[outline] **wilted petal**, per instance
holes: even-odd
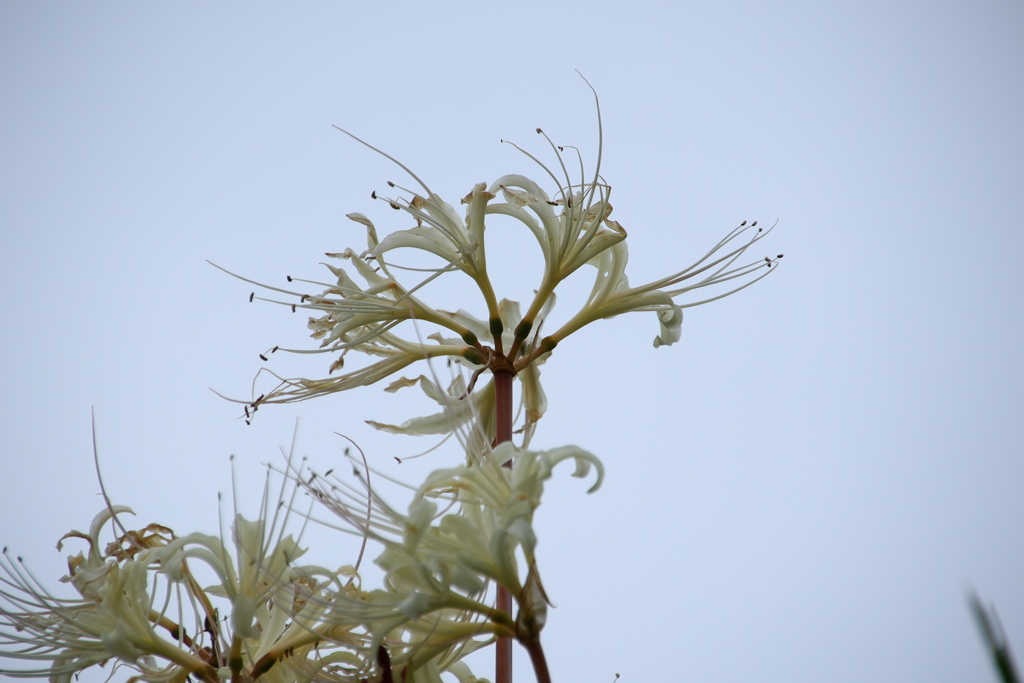
[[[661,329],[661,333],[654,339],[654,348],[664,345],[670,345],[678,341],[681,337],[681,327],[683,319],[683,311],[676,303],[671,301],[665,304],[665,308],[657,312]]]

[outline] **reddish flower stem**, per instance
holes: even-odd
[[[510,370],[498,369],[494,370],[495,392],[496,432],[495,445],[512,440],[512,427],[513,411],[512,398],[513,374]],[[505,464],[510,468],[509,462]]]
[[[494,369],[496,428],[495,445],[512,440],[513,403],[513,372],[500,367]],[[499,638],[496,645],[496,668],[495,683],[512,683],[512,638]],[[507,589],[499,585],[497,593],[497,609],[504,611],[512,618],[512,598]],[[505,466],[511,467],[510,461]]]
[[[521,641],[523,645],[530,655],[536,677],[537,683],[551,683],[551,679],[545,655],[538,638],[527,642]]]

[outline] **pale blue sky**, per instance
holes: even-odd
[[[504,138],[543,154],[536,126],[594,160],[597,139],[593,99],[573,69],[582,71],[602,96],[605,140],[603,175],[614,188],[615,216],[630,233],[630,276],[638,283],[687,264],[743,219],[779,224],[763,251],[787,254],[778,273],[735,297],[688,311],[680,344],[655,350],[653,315],[627,316],[585,329],[560,346],[543,369],[551,410],[538,429],[539,447],[576,443],[599,454],[609,471],[605,488],[589,498],[579,482],[557,475],[538,520],[543,577],[555,605],[544,637],[556,681],[737,681],[994,680],[965,604],[970,585],[995,603],[1018,654],[1024,657],[1024,230],[1024,5],[1018,2],[680,3],[359,4],[339,1],[273,6],[266,3],[4,3],[0,8],[0,283],[3,302],[1,541],[55,584],[65,566],[53,543],[71,528],[84,529],[100,506],[91,455],[90,406],[95,406],[105,484],[114,500],[181,532],[216,530],[217,491],[230,491],[229,453],[255,511],[261,462],[275,459],[299,418],[298,451],[327,468],[338,459],[340,430],[358,441],[379,464],[410,480],[450,459],[393,464],[421,444],[374,433],[362,420],[398,421],[433,408],[413,395],[392,397],[374,387],[325,400],[262,411],[250,428],[209,387],[245,398],[261,352],[274,345],[309,345],[302,315],[246,301],[251,288],[214,270],[205,259],[273,284],[290,275],[323,278],[322,253],[364,245],[362,232],[343,215],[357,210],[379,218],[378,229],[409,227],[369,198],[402,171],[330,127],[341,125],[404,161],[453,204],[476,183],[514,171],[543,178]],[[524,233],[496,233],[493,244],[509,255],[499,282],[515,299],[529,292],[538,254]],[[285,374],[324,375],[324,358],[274,359]],[[317,550],[327,565],[348,562],[351,549],[329,540]],[[521,657],[516,680],[533,680]]]

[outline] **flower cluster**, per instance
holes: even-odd
[[[521,174],[475,185],[463,199],[464,213],[458,212],[397,161],[422,188],[393,197],[376,196],[415,222],[380,239],[374,222],[358,213],[347,216],[365,228],[368,248],[327,254],[334,282],[301,281],[318,294],[255,284],[293,299],[277,302],[310,312],[308,327],[331,361],[327,379],[281,378],[271,391],[244,402],[247,420],[264,404],[301,401],[390,379],[387,392],[416,386],[441,407],[437,413],[394,424],[370,422],[376,428],[396,434],[454,435],[466,454],[460,465],[435,470],[415,491],[404,513],[388,504],[370,484],[371,467],[356,463],[354,482],[296,467],[290,459],[279,473],[293,488],[273,505],[265,489],[260,516],[252,522],[236,512],[229,539],[195,532],[181,537],[160,524],[129,531],[121,523],[129,508],[110,505],[96,516],[88,533],[72,532],[64,537],[86,541],[86,551],[70,558],[67,578],[78,597],[57,597],[5,551],[0,578],[0,657],[28,661],[28,668],[4,668],[0,673],[65,682],[96,665],[131,668],[134,680],[181,683],[187,680],[283,683],[312,681],[438,683],[446,671],[463,683],[478,682],[463,659],[477,649],[498,641],[497,683],[511,683],[509,647],[513,639],[526,647],[539,682],[551,681],[540,642],[548,607],[537,558],[533,520],[547,481],[560,462],[574,461],[578,478],[596,468],[595,492],[604,478],[598,458],[574,445],[539,452],[528,447],[547,405],[538,370],[563,339],[592,322],[635,311],[656,313],[659,329],[654,346],[671,345],[680,338],[684,308],[714,300],[744,288],[768,274],[781,256],[739,262],[768,233],[745,221],[685,269],[636,287],[626,278],[626,230],[611,217],[610,188],[600,175],[600,155],[593,175],[571,178],[562,149],[546,138],[558,160],[558,174],[528,154],[555,183],[553,195]],[[375,562],[384,575],[379,589],[363,589],[359,558],[335,569],[297,563],[306,550],[286,531],[300,493],[342,521],[324,523],[381,546]],[[532,300],[524,305],[497,297],[488,274],[486,219],[498,215],[518,220],[539,244],[545,264]],[[453,271],[471,279],[487,311],[483,315],[434,308],[420,297],[424,285]],[[583,306],[552,331],[540,334],[554,307],[558,285],[586,265],[596,269],[593,287]],[[408,287],[400,281],[391,255],[411,248],[441,261],[424,280]],[[414,363],[441,358],[460,368],[446,387],[431,373],[395,377]],[[513,443],[512,380],[519,379],[522,405],[519,446]],[[424,338],[400,335],[400,326],[413,322],[437,328]],[[372,359],[354,369],[344,367],[350,351]],[[115,539],[104,547],[100,536],[109,525]],[[324,522],[311,507],[301,518]]]
[[[604,469],[593,455],[573,446],[544,452],[518,450],[507,442],[461,466],[434,471],[419,488],[404,514],[393,509],[365,485],[361,490],[330,475],[322,477],[290,469],[284,473],[358,533],[384,546],[376,563],[385,573],[382,589],[362,591],[355,566],[334,569],[295,563],[305,552],[291,535],[284,535],[277,513],[291,504],[266,505],[255,523],[237,514],[232,529],[233,552],[221,538],[197,533],[179,537],[160,524],[125,532],[104,547],[100,537],[105,526],[119,527],[129,508],[115,505],[97,514],[88,533],[73,531],[64,537],[86,540],[87,551],[69,558],[68,582],[78,591],[77,599],[57,598],[5,554],[0,631],[5,656],[43,663],[39,668],[2,670],[12,676],[47,676],[54,681],[68,681],[84,669],[112,661],[136,671],[136,679],[157,682],[261,680],[276,683],[321,679],[353,682],[382,677],[383,668],[403,680],[434,683],[443,671],[452,671],[464,683],[477,680],[461,659],[500,636],[529,641],[537,639],[546,619],[546,601],[536,561],[533,517],[553,468],[567,459],[576,462],[574,476],[585,477],[593,465],[599,473],[591,491],[600,487]],[[518,609],[511,615],[484,602],[491,583],[512,593]],[[213,577],[212,585],[201,585],[204,576]]]
[[[68,681],[84,669],[109,662],[135,669],[138,680],[182,682],[190,677],[212,683],[229,678],[237,681],[247,662],[257,662],[273,652],[304,654],[314,646],[309,639],[324,610],[318,594],[339,581],[337,573],[319,567],[294,565],[303,552],[290,535],[273,541],[263,519],[252,523],[238,515],[233,526],[234,554],[220,538],[197,533],[178,538],[169,528],[152,524],[141,530],[125,530],[120,521],[131,509],[113,505],[97,514],[87,534],[74,531],[63,537],[85,539],[87,551],[68,558],[69,574],[62,580],[74,586],[78,598],[56,597],[36,581],[20,561],[12,562],[5,554],[2,599],[0,640],[5,656],[43,664],[35,669],[4,669],[9,676],[48,676],[53,681]],[[107,524],[124,532],[104,548],[100,536]],[[200,580],[208,573],[216,579],[212,586],[202,588]],[[274,683],[284,683],[295,678],[276,676],[265,679]],[[221,618],[220,603],[230,616]]]
[[[347,215],[366,229],[367,248],[358,254],[351,249],[326,255],[342,265],[326,264],[336,283],[287,279],[324,288],[318,293],[306,293],[243,280],[290,297],[292,301],[267,300],[310,312],[308,326],[319,345],[317,350],[285,349],[301,353],[326,353],[332,356],[327,379],[283,378],[267,370],[279,383],[269,391],[246,401],[246,417],[265,404],[294,402],[372,384],[396,374],[418,361],[445,358],[454,359],[476,375],[485,370],[511,373],[522,382],[524,446],[545,406],[537,368],[566,337],[592,322],[631,312],[655,312],[660,327],[653,346],[671,345],[680,339],[684,309],[719,299],[745,288],[767,275],[783,255],[740,262],[741,258],[770,231],[744,221],[699,258],[679,271],[635,287],[625,274],[628,257],[625,228],[612,218],[611,189],[600,176],[600,144],[596,168],[588,180],[580,158],[578,179],[571,179],[563,147],[558,147],[538,128],[558,159],[557,173],[527,152],[554,183],[556,190],[550,197],[537,182],[519,174],[504,175],[490,184],[478,183],[462,199],[463,215],[430,189],[422,179],[396,159],[342,131],[396,163],[418,183],[422,192],[388,184],[406,195],[372,197],[407,215],[414,224],[379,238],[375,224],[361,213]],[[509,216],[524,226],[540,246],[545,268],[524,313],[518,303],[497,298],[487,271],[486,224],[489,216]],[[484,317],[434,308],[415,295],[424,285],[452,271],[470,277],[487,311]],[[550,334],[540,335],[544,322],[554,305],[558,285],[585,265],[596,269],[593,287],[583,306]],[[399,281],[389,257],[403,249],[424,252],[441,261],[426,279],[408,288]],[[402,337],[397,328],[410,320],[440,328],[423,342]],[[343,371],[347,354],[355,350],[377,360],[348,372]],[[425,382],[422,389],[437,400]],[[420,433],[409,425],[405,433]]]

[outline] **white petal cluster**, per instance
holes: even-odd
[[[355,568],[346,565],[335,571],[296,562],[306,552],[269,512],[282,507],[267,505],[256,522],[235,515],[231,543],[199,532],[179,537],[160,524],[122,533],[104,547],[101,536],[107,527],[119,527],[131,509],[117,505],[103,510],[95,517],[88,533],[72,532],[65,537],[86,540],[87,550],[70,558],[67,581],[79,595],[74,598],[55,597],[20,564],[4,557],[5,578],[0,577],[0,647],[5,657],[36,662],[35,668],[4,668],[0,673],[69,682],[77,673],[96,665],[131,668],[137,680],[182,683],[186,680],[287,683],[317,679],[345,681],[377,680],[383,666],[408,681],[436,682],[445,670],[466,681],[476,680],[460,659],[499,636],[534,640],[545,624],[547,605],[536,564],[533,518],[553,469],[567,459],[575,462],[574,476],[585,477],[594,466],[598,475],[590,491],[599,488],[604,470],[594,455],[575,447],[530,452],[505,443],[462,466],[434,471],[417,490],[403,515],[368,490],[330,483],[330,479],[292,473],[293,480],[362,535],[384,546],[375,563],[386,573],[380,590],[362,591]],[[516,601],[513,614],[487,604],[490,585],[505,587]]]
[[[213,683],[223,680],[252,680],[260,667],[267,683],[289,683],[303,678],[287,667],[270,667],[282,659],[305,657],[320,639],[344,643],[359,640],[334,623],[323,625],[326,603],[318,597],[326,590],[343,591],[343,573],[294,563],[304,553],[290,535],[271,540],[264,518],[253,523],[238,515],[233,526],[234,553],[217,537],[197,533],[178,538],[167,528],[154,524],[141,531],[128,531],[104,549],[99,536],[105,526],[119,525],[130,509],[119,505],[99,512],[87,534],[72,532],[67,536],[86,540],[88,551],[69,558],[69,574],[65,579],[80,595],[76,598],[55,597],[33,578],[20,562],[4,561],[5,578],[0,578],[0,646],[5,657],[43,663],[42,667],[4,669],[2,673],[12,676],[42,676],[65,683],[82,670],[98,664],[134,669],[136,680],[183,682],[191,677]],[[212,574],[214,585],[202,587],[199,582]]]
[[[72,676],[83,669],[113,659],[137,669],[143,681],[184,680],[189,674],[208,681],[217,681],[216,669],[196,652],[156,632],[159,626],[185,637],[178,624],[168,629],[169,620],[154,607],[148,589],[150,570],[160,571],[143,558],[136,559],[118,552],[126,560],[121,561],[102,551],[99,536],[103,526],[112,518],[130,512],[126,507],[114,507],[97,514],[88,534],[73,532],[67,536],[83,538],[90,544],[87,553],[69,558],[69,576],[65,578],[80,593],[78,598],[55,597],[34,579],[18,558],[17,564],[4,554],[3,605],[0,615],[5,656],[44,664],[43,668],[3,671],[8,675],[49,676],[52,681],[70,681]],[[165,537],[153,533],[149,544],[166,542]]]
[[[374,620],[368,627],[374,637],[373,645],[386,644],[393,663],[412,663],[441,656],[442,662],[488,643],[493,636],[535,639],[546,621],[546,604],[535,555],[537,542],[532,519],[540,504],[545,484],[558,464],[569,459],[576,464],[573,476],[584,478],[594,466],[598,475],[589,492],[599,489],[604,474],[599,459],[574,445],[548,451],[522,450],[507,442],[459,467],[435,470],[417,490],[405,513],[397,512],[369,490],[360,491],[338,481],[316,477],[299,477],[319,501],[360,533],[385,547],[375,563],[385,572],[384,588],[368,593],[365,608]],[[490,584],[508,589],[515,603],[514,615],[498,610],[484,599]]]
[[[379,239],[376,226],[362,213],[348,216],[366,228],[368,249],[357,255],[352,249],[326,255],[344,262],[342,266],[328,265],[337,282],[332,284],[318,283],[323,291],[313,294],[266,287],[293,296],[295,302],[278,302],[310,311],[309,326],[322,351],[333,355],[329,379],[279,379],[279,385],[251,401],[247,411],[266,403],[291,402],[374,383],[401,371],[416,361],[446,357],[467,365],[471,371],[504,368],[516,374],[523,383],[525,442],[544,409],[536,373],[529,372],[565,338],[591,322],[635,311],[655,312],[660,327],[653,346],[671,345],[680,339],[683,309],[720,298],[744,288],[768,274],[781,256],[739,262],[746,252],[768,233],[745,221],[689,267],[641,286],[631,286],[625,272],[628,255],[625,229],[611,217],[611,187],[600,176],[600,144],[597,168],[588,181],[581,162],[578,179],[571,179],[562,148],[548,141],[558,161],[556,173],[531,155],[555,185],[551,196],[536,181],[519,174],[505,175],[489,185],[478,182],[462,200],[466,210],[461,215],[402,164],[386,154],[419,183],[424,192],[399,189],[407,195],[394,197],[372,195],[414,220],[414,227],[396,230]],[[543,274],[523,314],[518,303],[497,298],[487,272],[486,221],[491,215],[509,216],[520,223],[540,246],[544,262]],[[482,318],[462,310],[454,313],[432,308],[414,295],[427,282],[455,271],[471,278],[487,311]],[[558,284],[585,265],[596,269],[592,291],[585,304],[556,330],[540,337],[541,324],[553,307]],[[408,289],[401,284],[389,259],[400,250],[424,251],[441,262],[425,280]],[[413,320],[438,327],[439,331],[414,341],[399,335],[396,327]],[[339,375],[348,351],[358,351],[377,360]],[[381,426],[394,432],[420,433],[416,423]],[[421,383],[428,395],[438,393]]]

